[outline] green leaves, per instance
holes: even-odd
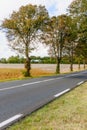
[[[87,0],[74,0],[70,6],[69,8],[69,12],[73,19],[77,24],[77,30],[78,28],[77,35],[77,45],[75,50],[75,54],[78,58],[78,55],[80,57],[84,57],[82,58],[86,60],[87,58]]]
[[[13,49],[19,52],[20,53],[24,54],[26,58],[26,61],[27,65],[25,65],[27,70],[26,72],[29,77],[30,73],[30,57],[29,59],[30,53],[34,47],[35,40],[38,39],[38,35],[39,35],[41,34],[37,32],[43,31],[42,30],[42,26],[45,20],[49,18],[48,13],[44,6],[30,5],[32,4],[20,7],[19,11],[15,12],[15,10],[10,17],[11,18],[5,19],[4,20],[1,26],[4,30],[6,34],[7,38],[9,42],[9,44],[11,47]]]

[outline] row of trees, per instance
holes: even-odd
[[[47,63],[51,64],[56,63],[56,62],[55,58],[46,57],[42,57],[38,56],[39,57],[34,56],[32,56],[30,57],[32,65],[34,63],[42,63],[47,64]],[[23,63],[24,64],[26,59],[24,57],[20,57],[19,55],[15,56],[11,56],[8,58],[2,58],[0,59],[0,63],[14,63],[15,64],[16,63],[20,63],[18,64]]]
[[[24,63],[25,62],[25,58],[23,57],[19,57],[19,55],[15,56],[11,56],[8,58],[2,58],[0,59],[0,63]]]
[[[26,75],[29,76],[30,76],[30,71],[31,67],[30,56],[31,51],[35,49],[37,44],[38,42],[38,44],[42,43],[48,46],[49,46],[49,55],[56,58],[56,62],[57,66],[56,69],[56,73],[60,73],[60,65],[62,58],[64,55],[68,56],[70,63],[71,67],[71,71],[73,71],[73,59],[74,57],[78,57],[78,61],[80,65],[80,59],[84,58],[83,59],[85,64],[87,57],[87,11],[86,13],[87,7],[87,1],[85,0],[74,0],[74,2],[72,2],[68,9],[68,14],[64,15],[49,17],[48,11],[46,10],[45,6],[30,5],[22,6],[17,12],[13,12],[9,19],[4,19],[4,20],[1,25],[1,30],[2,28],[4,32],[5,31],[7,38],[11,47],[12,48],[20,53],[24,54],[26,58],[25,65],[26,71]]]
[[[56,64],[56,60],[55,57],[51,57],[45,56],[46,57],[35,56],[32,56],[30,57],[32,65],[33,63],[36,64],[34,63],[38,64],[36,63],[41,64]],[[0,59],[0,63],[6,63],[4,64],[8,63],[12,63],[15,64],[16,63],[20,64],[20,63],[24,64],[26,59],[24,57],[20,57],[19,55],[15,56],[11,56],[8,58],[2,58]],[[70,62],[68,56],[63,56],[61,62],[61,64],[69,64]],[[76,57],[73,58],[73,63],[76,64],[78,63],[78,58]],[[80,59],[82,65],[83,62],[83,58]],[[79,68],[80,70],[80,67]]]

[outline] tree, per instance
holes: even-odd
[[[75,19],[81,18],[80,21],[77,22],[80,22],[81,20],[82,18],[83,20],[83,16],[87,14],[87,0],[74,0],[70,5],[68,9],[70,15],[74,18],[77,18]]]
[[[67,16],[66,19],[66,24],[67,22],[66,27],[66,33],[65,42],[65,46],[64,50],[65,54],[67,54],[69,56],[70,66],[70,70],[73,71],[73,61],[75,54],[75,49],[77,45],[77,41],[76,43],[77,37],[77,26],[76,22],[71,18],[73,17]]]
[[[85,70],[85,65],[87,58],[87,39],[83,38],[81,40],[81,37],[79,43],[76,48],[76,54],[78,58],[79,56],[79,68],[80,66],[80,60],[84,59],[83,60],[84,68]],[[80,52],[80,53],[79,54],[79,52]]]
[[[77,34],[78,38],[77,36],[77,44],[78,42],[76,50],[76,55],[79,56],[79,60],[80,59],[82,59],[80,57],[82,57],[84,58],[84,62],[87,58],[87,0],[74,0],[69,7],[69,13],[74,20],[75,21],[77,22],[78,31]],[[85,68],[85,63],[84,66]]]
[[[44,28],[45,32],[43,36],[42,34],[42,39],[44,43],[50,47],[49,54],[56,58],[56,65],[57,63],[56,69],[56,73],[60,73],[60,64],[62,57],[64,44],[65,42],[66,24],[66,15],[63,15],[59,16],[56,17],[54,15],[53,17],[48,20],[50,21],[47,21],[47,25],[45,29]]]
[[[20,57],[19,55],[15,56],[10,56],[7,60],[8,63],[24,63],[25,60],[24,57]]]
[[[5,31],[7,38],[9,42],[9,44],[11,47],[13,49],[19,52],[20,53],[24,54],[26,58],[25,66],[26,70],[26,76],[30,76],[30,68],[31,70],[30,61],[30,54],[33,49],[35,49],[34,46],[35,40],[38,39],[42,25],[44,25],[45,20],[48,18],[48,13],[45,7],[43,6],[31,5],[27,5],[25,6],[20,7],[19,11],[15,12],[12,13],[10,17],[11,18],[6,19],[5,18],[3,22],[2,23],[1,28]]]
[[[1,58],[0,61],[0,63],[7,63],[7,62],[6,58]]]
[[[8,59],[8,63],[19,63],[19,56],[10,56]]]

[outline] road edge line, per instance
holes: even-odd
[[[11,123],[12,123],[12,122],[17,120],[23,116],[23,114],[19,114],[17,115],[16,115],[0,123],[0,128],[2,128]]]
[[[84,81],[80,81],[82,82],[77,83],[77,87],[78,86],[84,83]]]
[[[54,95],[55,99],[56,98],[60,96],[69,91],[70,91],[70,88],[67,89],[59,93]]]

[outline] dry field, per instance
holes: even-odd
[[[2,70],[0,67],[0,81],[12,79],[16,79],[19,78],[19,79],[23,77],[22,74],[22,70],[20,69],[21,70],[17,69],[6,69],[2,68]]]
[[[5,68],[0,68],[0,81],[11,80],[18,79],[22,79],[25,77],[23,75],[24,69],[14,69],[10,68],[12,69],[7,68],[3,69]],[[51,72],[50,74],[50,72],[38,69],[32,69],[31,72],[31,76],[34,77],[44,76],[52,74]]]
[[[24,65],[22,64],[0,64],[0,81],[8,80],[17,79],[21,79],[25,77],[23,77]],[[31,71],[31,76],[34,77],[45,76],[54,74],[56,69],[56,65],[54,64],[32,64],[31,67],[32,68]],[[62,63],[60,70],[61,68],[61,73],[65,73],[70,72],[70,65],[66,64],[68,65],[63,65]],[[74,71],[78,71],[78,65],[74,65]],[[81,70],[83,69],[83,65],[81,65]]]

